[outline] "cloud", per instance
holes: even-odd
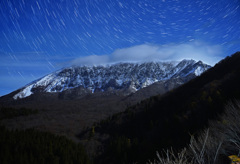
[[[208,64],[213,65],[218,62],[221,58],[222,52],[221,46],[217,45],[212,45],[201,42],[196,42],[180,44],[170,44],[160,45],[146,44],[138,45],[131,47],[120,49],[115,50],[112,54],[106,55],[92,55],[78,58],[70,62],[73,65],[91,65],[108,64],[122,62],[137,62],[160,61],[179,61],[183,59],[189,59],[200,60]]]
[[[71,62],[72,65],[91,65],[106,64],[110,63],[110,59],[109,56],[105,55],[89,55],[91,56],[82,57],[75,59],[72,61]]]

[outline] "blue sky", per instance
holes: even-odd
[[[194,1],[190,0],[118,0],[37,0],[33,1],[25,0],[1,0],[0,6],[0,96],[13,91],[34,80],[63,67],[73,64],[92,64],[107,63],[123,61],[166,60],[179,60],[185,58],[192,58],[197,60],[201,60],[212,65],[224,57],[240,50],[240,0],[198,0]]]

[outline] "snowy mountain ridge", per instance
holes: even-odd
[[[114,90],[127,89],[131,92],[135,92],[156,82],[182,77],[183,78],[191,76],[191,78],[198,76],[205,71],[210,68],[210,66],[199,61],[197,62],[193,60],[183,60],[179,62],[157,62],[135,63],[119,63],[110,65],[100,66],[74,66],[66,68],[60,70],[45,76],[35,81],[20,89],[20,92],[14,95],[14,99],[24,98],[38,92],[60,92],[74,88],[81,87],[91,91],[92,93],[97,92],[102,92],[113,89]]]

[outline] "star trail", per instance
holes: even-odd
[[[28,83],[49,73],[67,65],[73,61],[85,59],[90,56],[96,56],[96,62],[101,56],[110,58],[120,50],[127,50],[146,46],[160,49],[162,53],[170,51],[162,51],[162,46],[177,50],[181,50],[178,45],[184,45],[185,49],[189,45],[193,50],[200,45],[202,50],[206,45],[206,55],[213,58],[219,59],[240,50],[240,0],[198,0],[194,1],[190,0],[122,0],[27,0],[1,0],[0,6],[0,96],[8,93]],[[190,51],[183,51],[189,57]]]

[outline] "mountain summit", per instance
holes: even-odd
[[[72,89],[78,87],[85,91],[93,93],[98,92],[103,92],[113,90],[124,90],[128,93],[133,93],[156,82],[164,81],[172,79],[177,79],[181,78],[183,83],[199,75],[205,71],[210,68],[210,66],[200,61],[197,62],[193,60],[183,60],[179,62],[157,62],[135,63],[120,63],[111,65],[101,66],[74,66],[66,68],[60,70],[50,74],[31,83],[20,89],[13,97],[15,99],[24,98],[29,96],[35,93],[44,92],[61,92]]]

